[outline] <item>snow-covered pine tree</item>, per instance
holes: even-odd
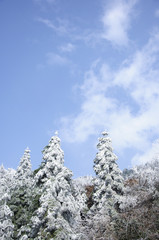
[[[103,137],[99,138],[99,142],[97,145],[98,150],[99,150],[94,161],[94,170],[97,176],[95,182],[94,201],[94,205],[92,209],[97,209],[97,211],[103,212],[108,215],[111,216],[115,215],[118,202],[118,196],[122,194],[123,190],[123,178],[116,162],[117,161],[117,157],[113,152],[113,150],[111,140],[108,136],[108,133],[104,131],[105,132],[102,132]]]
[[[0,190],[1,188],[5,189],[5,193],[11,194],[10,193],[10,192],[14,183],[13,179],[14,179],[16,171],[15,170],[11,168],[7,169],[6,170],[2,164],[0,167],[0,179],[1,183],[0,186]]]
[[[11,210],[13,211],[14,215],[13,219],[14,227],[14,233],[13,238],[16,239],[21,239],[23,235],[27,232],[27,228],[26,227],[31,218],[32,214],[35,209],[35,205],[34,198],[36,198],[36,192],[35,192],[33,176],[31,169],[30,152],[29,148],[25,148],[27,149],[24,152],[24,154],[21,159],[14,178],[14,183],[11,190],[11,198],[8,203]]]
[[[30,157],[30,151],[28,147],[27,147],[24,152],[24,154],[21,159],[15,175],[15,180],[16,178],[19,182],[20,180],[22,184],[25,182],[30,181],[30,179],[32,176],[31,164]]]
[[[14,226],[11,219],[13,215],[13,213],[10,209],[7,204],[8,200],[9,198],[10,200],[10,196],[9,181],[8,172],[2,165],[0,168],[0,239],[3,240],[12,240],[13,230]]]
[[[13,224],[11,218],[13,215],[12,211],[10,209],[4,200],[5,199],[0,198],[0,239],[3,240],[12,240],[13,238],[12,239],[14,225]],[[5,196],[6,198],[6,194],[3,193]]]
[[[45,239],[57,239],[61,240],[74,239],[80,239],[80,236],[75,232],[76,224],[78,220],[79,216],[79,208],[72,193],[72,172],[64,166],[64,154],[60,146],[60,138],[57,136],[53,136],[50,141],[48,145],[44,148],[43,153],[43,162],[40,168],[35,177],[37,184],[42,188],[42,194],[40,198],[40,206],[37,210],[32,218],[32,229],[29,237],[40,240]]]

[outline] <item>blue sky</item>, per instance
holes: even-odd
[[[41,152],[57,129],[65,155],[65,165],[73,171],[75,177],[94,174],[93,169],[93,160],[97,151],[96,145],[103,129],[109,132],[114,150],[118,157],[118,164],[121,169],[145,162],[159,153],[159,145],[157,140],[159,136],[159,6],[158,0],[104,0],[80,0],[27,0],[0,0],[0,26],[1,30],[0,45],[0,64],[1,68],[0,89],[0,107],[1,111],[0,124],[0,134],[1,157],[0,163],[7,167],[17,168],[24,149],[28,146],[31,151],[31,158],[33,169],[40,165],[42,158]]]

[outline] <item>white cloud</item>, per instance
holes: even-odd
[[[80,88],[85,99],[81,107],[81,112],[75,117],[66,117],[62,119],[63,129],[62,133],[63,131],[64,136],[67,140],[72,142],[73,141],[82,142],[86,140],[91,135],[96,133],[97,129],[98,128],[105,124],[105,120],[108,116],[108,112],[113,109],[116,106],[112,99],[105,97],[105,91],[108,87],[107,82],[107,78],[111,77],[110,75],[109,68],[105,65],[104,64],[105,71],[103,75],[103,65],[99,72],[100,77],[100,81],[97,77],[94,71],[97,67],[98,63],[95,63],[91,68],[85,75],[85,80],[83,84]]]
[[[107,128],[111,135],[115,149],[120,152],[127,148],[131,148],[141,152],[151,148],[151,140],[159,134],[159,109],[158,111],[159,102],[159,48],[158,44],[159,40],[159,33],[156,34],[152,35],[148,43],[139,51],[137,51],[131,59],[127,59],[116,72],[109,68],[106,64],[99,61],[96,62],[85,75],[84,82],[80,88],[83,96],[83,101],[80,112],[76,116],[66,117],[62,119],[63,128],[63,132],[65,140],[75,142],[83,142],[87,140],[89,136],[99,134],[99,131]]]
[[[148,148],[147,152],[146,150],[144,154],[137,154],[133,157],[132,161],[133,165],[136,165],[143,164],[150,161],[155,159],[159,159],[159,140],[158,140],[154,142],[150,148]]]
[[[131,25],[131,19],[133,11],[133,8],[137,1],[138,0],[128,0],[130,1],[122,0],[112,0],[110,7],[106,6],[104,14],[101,20],[103,20],[102,21],[104,28],[102,35],[102,38],[106,39],[112,43],[113,44],[121,46],[126,46],[128,43],[129,42],[128,31]]]
[[[52,29],[59,34],[68,34],[71,29],[71,28],[66,20],[58,19],[57,20],[56,24],[52,21],[48,19],[44,18],[39,18],[36,20],[44,24],[48,27]]]
[[[72,43],[68,43],[60,47],[60,50],[63,52],[71,52],[75,50],[75,45],[72,44]]]
[[[62,123],[65,127],[62,132],[67,140],[71,142],[82,142],[86,140],[87,140],[88,136],[93,135],[91,134],[96,134],[97,130],[97,128],[100,128],[105,122],[105,118],[106,120],[108,116],[107,112],[111,109],[113,108],[113,104],[110,100],[99,94],[100,95],[95,95],[93,96],[82,105],[81,113],[75,118],[64,118],[62,119]]]
[[[69,63],[69,60],[66,58],[52,52],[48,53],[47,52],[46,58],[47,56],[47,64],[52,65],[65,65]]]

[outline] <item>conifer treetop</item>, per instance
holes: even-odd
[[[109,134],[107,131],[103,131],[102,134],[104,137],[108,136]]]
[[[56,129],[55,134],[55,136],[58,136],[58,131]]]
[[[98,152],[95,159],[94,160],[94,170],[97,176],[97,178],[95,181],[95,189],[94,196],[95,208],[96,208],[101,211],[104,211],[110,215],[114,212],[113,206],[118,198],[118,194],[122,194],[123,184],[123,179],[121,175],[121,172],[116,162],[117,161],[117,157],[113,152],[112,144],[111,139],[106,131],[104,131],[99,139],[99,143],[97,144]]]
[[[74,231],[73,229],[76,222],[80,217],[79,208],[73,193],[72,177],[72,173],[69,169],[64,166],[64,155],[63,151],[60,146],[60,138],[57,136],[53,136],[50,140],[48,145],[44,148],[43,152],[43,156],[44,162],[35,177],[38,184],[42,190],[42,194],[39,200],[40,206],[36,211],[36,215],[31,219],[33,226],[32,225],[31,235],[34,239],[37,231],[39,235],[42,235],[42,231],[40,227],[42,222],[44,222],[46,231],[51,232],[57,232],[56,239],[68,239],[73,240]],[[79,239],[78,237],[75,239]]]
[[[60,146],[61,142],[60,138],[57,136],[52,136],[50,140],[48,145],[46,146],[42,152],[43,154],[43,158],[45,162],[50,162],[55,161],[61,163],[59,164],[63,164],[64,162],[64,153]]]
[[[21,159],[16,173],[16,177],[19,179],[24,179],[30,177],[32,175],[31,168],[30,153],[30,149],[27,147],[25,150],[23,155]]]
[[[44,147],[43,152],[42,150],[43,156],[43,160],[44,160],[40,168],[35,177],[37,183],[41,184],[48,180],[49,178],[57,176],[58,173],[62,171],[64,163],[64,153],[60,145],[61,141],[59,137],[57,136],[52,136],[50,140],[48,145]]]
[[[99,142],[97,145],[98,150],[99,150],[97,154],[96,153],[96,157],[94,160],[94,168],[95,172],[99,177],[103,179],[106,178],[106,175],[111,172],[115,169],[116,162],[117,160],[117,156],[113,153],[112,142],[110,137],[108,137],[108,132],[105,131],[101,133],[103,136],[99,138]]]

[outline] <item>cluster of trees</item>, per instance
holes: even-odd
[[[31,239],[40,240],[48,239],[65,240],[104,240],[159,239],[159,158],[157,157],[150,162],[143,166],[139,166],[130,170],[126,169],[122,172],[117,165],[117,157],[113,152],[112,144],[107,132],[103,132],[97,145],[98,151],[94,160],[94,170],[97,177],[81,177],[77,179],[72,179],[73,174],[69,169],[64,166],[64,154],[60,146],[60,140],[58,136],[53,136],[48,144],[43,151],[43,160],[39,168],[33,171],[31,170],[30,151],[27,147],[16,171],[11,169],[6,170],[2,165],[0,168],[0,239],[5,240],[10,240],[14,239],[23,240]]]

